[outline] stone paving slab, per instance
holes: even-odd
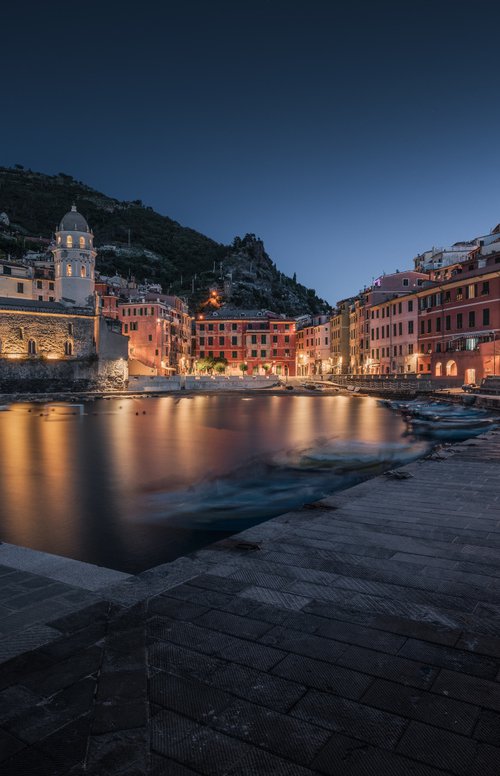
[[[403,481],[380,477],[329,497],[315,508],[289,513],[245,531],[240,537],[260,545],[251,553],[225,541],[135,577],[87,568],[39,553],[30,566],[29,551],[0,544],[0,769],[8,775],[76,776],[83,773],[98,776],[373,776],[500,776],[500,435],[492,433],[446,451],[444,459],[428,459],[403,468],[414,476]]]

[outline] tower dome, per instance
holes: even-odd
[[[59,231],[90,232],[89,228],[85,218],[77,211],[76,207],[73,203],[71,210],[64,215],[59,226]]]

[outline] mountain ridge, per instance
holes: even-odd
[[[288,315],[315,314],[329,311],[330,306],[310,289],[281,273],[265,251],[262,241],[251,234],[236,238],[231,245],[224,245],[155,211],[140,200],[122,201],[106,195],[65,173],[53,175],[30,171],[18,165],[12,167],[0,167],[0,211],[7,214],[10,225],[0,222],[0,251],[20,259],[26,249],[26,240],[36,245],[38,238],[43,248],[62,216],[74,202],[93,230],[98,253],[96,268],[103,275],[135,276],[138,281],[146,280],[161,284],[165,292],[185,297],[193,312],[200,308],[212,288],[216,289],[219,303],[237,307],[265,307]]]

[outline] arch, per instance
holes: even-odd
[[[435,368],[435,375],[438,377],[442,376],[443,372],[442,371],[442,364],[441,362],[437,362]]]
[[[37,350],[36,345],[36,341],[33,339],[29,339],[28,342],[28,354],[31,355],[36,355]]]
[[[69,263],[67,263],[66,268],[66,275],[69,277],[71,277],[73,273],[72,269],[73,269],[71,264]]]
[[[87,270],[86,266],[82,264],[80,268],[80,276],[83,278],[87,277]]]
[[[446,364],[446,375],[449,376],[457,376],[457,365],[455,361],[453,360],[449,360]]]
[[[80,236],[79,239],[79,247],[81,248],[85,248],[85,238],[84,236]]]
[[[65,355],[68,356],[72,356],[73,354],[73,343],[69,340],[65,342]]]
[[[68,248],[72,248],[73,246],[73,239],[72,235],[67,235],[66,240],[66,245]]]

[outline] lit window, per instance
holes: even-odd
[[[30,339],[28,342],[28,354],[31,355],[36,355],[36,344],[34,340]]]
[[[72,276],[72,265],[68,263],[66,266],[66,274],[68,277]]]
[[[73,237],[70,235],[68,235],[66,239],[66,244],[68,248],[72,248],[73,246]]]
[[[65,355],[68,356],[72,356],[73,354],[73,347],[72,342],[68,341],[66,341],[65,346]]]
[[[79,247],[81,248],[85,248],[85,238],[82,236],[80,236],[79,241]]]
[[[84,278],[88,275],[87,274],[86,268],[83,264],[80,269],[80,275],[83,279]]]

